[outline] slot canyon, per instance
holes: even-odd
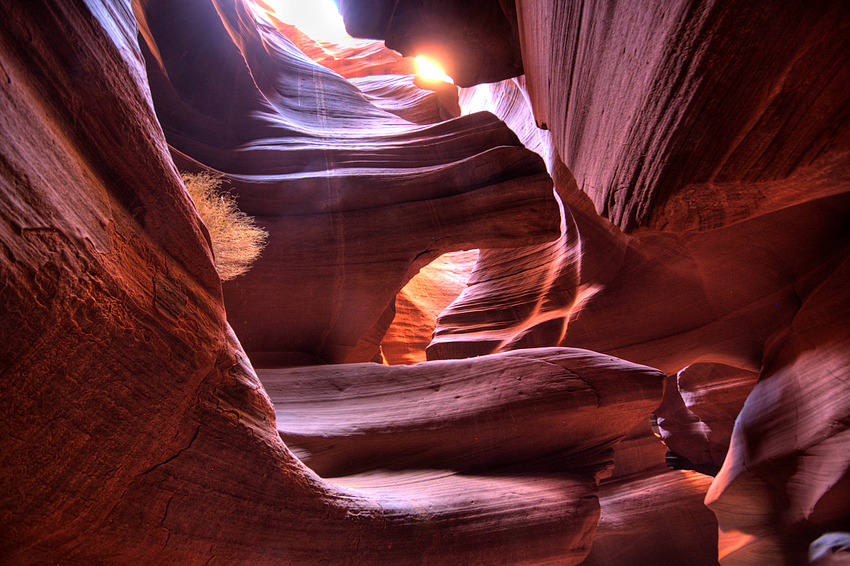
[[[337,0],[351,41],[333,43],[304,33],[262,0],[1,0],[0,5],[0,432],[0,563],[11,565],[251,565],[454,566],[507,565],[660,566],[850,564],[850,4],[845,0]],[[249,271],[227,281],[218,275],[212,237],[180,177],[212,172],[268,238]],[[416,75],[415,56],[433,59],[455,84]]]

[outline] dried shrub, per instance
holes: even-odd
[[[183,172],[181,177],[198,211],[199,215],[209,232],[217,270],[222,281],[230,280],[248,271],[253,263],[259,256],[266,242],[268,233],[255,225],[253,218],[238,210],[234,197],[230,193],[221,191],[222,180],[220,176],[209,173],[190,174]]]

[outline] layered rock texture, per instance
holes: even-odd
[[[847,98],[848,10],[842,3],[759,7],[725,3],[568,3],[516,2],[517,33],[522,43],[524,78],[462,92],[461,106],[470,109],[490,109],[505,120],[527,145],[545,156],[565,211],[561,240],[519,250],[483,250],[467,290],[440,316],[428,358],[460,358],[516,349],[555,345],[589,348],[660,368],[672,377],[657,418],[673,464],[719,474],[707,497],[721,524],[720,555],[724,563],[796,563],[805,560],[805,548],[819,531],[847,528],[847,496],[847,387],[848,295],[833,282],[844,280],[849,235]],[[824,314],[822,329],[802,324],[816,311]],[[820,417],[805,414],[806,398],[822,406]],[[492,72],[503,70],[507,59],[493,63]],[[355,13],[361,2],[343,2]],[[549,132],[531,129],[532,120]]]
[[[180,181],[154,110],[151,93],[169,100],[164,76],[147,71],[136,37],[143,37],[152,66],[176,58],[153,38],[158,20],[155,4],[134,5],[140,36],[129,4],[69,3],[61,7],[29,2],[2,6],[3,130],[3,387],[2,557],[4,563],[309,564],[321,563],[400,564],[413,558],[422,563],[536,563],[562,557],[574,562],[588,551],[598,512],[594,481],[576,474],[516,474],[503,478],[460,476],[453,470],[326,483],[291,454],[276,431],[274,409],[226,320],[220,286],[204,230]],[[446,215],[426,204],[424,223],[437,225],[423,252],[453,239],[507,241],[546,238],[558,221],[540,159],[525,151],[500,121],[486,115],[423,131],[375,108],[342,79],[314,65],[311,72],[326,77],[381,119],[393,136],[386,156],[425,155],[432,139],[440,151],[416,165],[413,161],[392,179],[437,192],[440,175],[483,181],[466,189],[482,196],[466,198],[454,183],[441,196],[451,204]],[[263,103],[247,70],[224,88],[223,98],[203,98],[199,85],[218,81],[198,70],[180,82],[191,82],[196,97],[208,100],[207,118],[220,117],[219,150],[203,134],[201,111],[181,106],[187,131],[168,133],[190,145],[226,157],[237,137],[277,130],[286,146],[281,118],[268,117],[249,127]],[[247,7],[195,4],[210,35],[247,20]],[[492,224],[478,235],[470,224],[460,237],[451,234],[450,219],[477,204]],[[349,159],[368,164],[382,154],[377,131],[372,139],[350,138]],[[295,154],[332,156],[331,148],[313,149],[307,139],[288,141]],[[660,394],[661,374],[645,367],[655,398]],[[238,56],[233,27],[229,42],[207,44]],[[381,250],[379,242],[354,240],[350,250]],[[248,155],[265,155],[259,140],[238,148]],[[383,168],[367,177],[366,189],[378,190]],[[277,34],[299,64],[312,65]],[[382,276],[389,280],[397,268],[391,260]],[[318,168],[326,186],[335,172]],[[319,147],[337,138],[315,135]],[[456,152],[450,142],[458,137],[466,141]],[[166,27],[173,32],[183,24],[178,18]],[[222,69],[216,61],[201,70]],[[530,226],[517,211],[532,215]],[[238,115],[242,102],[253,109]],[[247,189],[240,204],[249,209]]]
[[[537,155],[523,148],[514,134],[491,114],[479,114],[424,127],[399,118],[414,112],[396,107],[393,114],[369,101],[387,97],[377,88],[366,93],[309,59],[248,4],[218,9],[208,1],[179,3],[146,2],[139,18],[154,104],[178,166],[189,169],[208,167],[224,173],[239,196],[239,207],[270,233],[266,250],[249,274],[224,286],[229,321],[253,360],[267,364],[302,354],[329,362],[368,361],[378,356],[378,342],[392,319],[392,299],[415,272],[442,253],[485,246],[518,246],[557,237],[559,217],[543,162]],[[209,67],[210,73],[193,80],[182,79]]]
[[[413,364],[426,361],[426,349],[431,341],[437,318],[444,309],[457,298],[466,287],[479,255],[478,249],[446,254],[438,258],[420,270],[396,296],[395,307],[395,316],[381,342],[381,351],[385,361],[390,365],[405,364]]]
[[[375,364],[261,370],[262,379],[277,408],[277,426],[286,444],[301,454],[303,462],[322,475],[337,476],[366,471],[362,467],[396,469],[425,468],[438,464],[452,470],[475,471],[511,468],[579,471],[605,464],[611,455],[600,456],[657,406],[665,378],[661,372],[584,350],[541,348],[473,358],[391,367]]]
[[[412,62],[374,41],[341,46],[313,40],[249,0],[15,0],[0,4],[0,335],[1,391],[0,562],[12,564],[570,564],[603,565],[802,564],[840,554],[850,523],[850,132],[846,86],[850,77],[850,11],[844,2],[790,3],[478,0],[464,3],[343,0],[341,6],[350,33],[384,40],[403,55],[432,54],[465,89],[411,77]],[[268,246],[250,272],[222,285],[215,270],[208,234],[180,180],[179,170],[220,174],[243,210],[269,233]]]

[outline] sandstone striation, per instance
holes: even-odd
[[[599,213],[629,232],[638,227],[713,227],[753,215],[776,203],[778,193],[796,192],[806,185],[835,191],[836,182],[847,183],[846,156],[837,167],[834,157],[848,150],[848,112],[845,87],[850,73],[847,26],[850,18],[846,3],[836,0],[808,4],[798,2],[757,5],[742,0],[723,2],[594,0],[589,2],[478,0],[461,4],[431,1],[402,5],[391,0],[342,0],[342,12],[352,36],[385,38],[388,45],[409,56],[427,51],[447,55],[441,61],[461,87],[524,75],[537,125],[551,132],[555,148]],[[474,49],[458,48],[464,39],[484,37]],[[493,48],[500,40],[505,46],[517,41],[520,49]],[[463,17],[473,10],[477,17]]]
[[[441,314],[428,354],[431,359],[465,357],[526,347],[552,345],[587,348],[651,366],[673,374],[697,362],[726,364],[739,374],[750,376],[745,383],[725,391],[723,374],[715,374],[701,387],[713,390],[702,398],[688,397],[711,425],[672,397],[683,392],[669,388],[670,404],[659,409],[659,417],[669,410],[663,432],[671,450],[689,461],[688,466],[716,474],[722,464],[749,479],[752,441],[734,440],[749,429],[746,438],[775,439],[778,453],[770,458],[777,479],[797,468],[799,443],[794,439],[810,428],[827,445],[838,442],[845,427],[796,421],[780,431],[772,426],[774,410],[756,400],[752,414],[741,412],[733,433],[731,427],[760,369],[762,381],[773,373],[796,375],[796,361],[779,347],[788,332],[804,332],[805,347],[797,341],[796,355],[829,370],[819,379],[805,369],[808,399],[830,399],[832,419],[846,412],[836,400],[846,397],[840,376],[847,371],[833,343],[845,343],[850,296],[835,288],[825,308],[826,295],[815,293],[820,281],[839,280],[850,242],[848,193],[832,187],[823,194],[719,228],[697,232],[625,234],[595,215],[553,150],[553,175],[559,196],[568,206],[566,235],[573,229],[572,247],[566,245],[555,255],[564,267],[547,279],[535,275],[556,262],[524,260],[555,244],[515,251],[483,251],[467,290]],[[789,503],[788,484],[739,480],[744,486],[730,505],[712,504],[722,528],[746,535],[735,551],[724,554],[724,564],[742,564],[758,555],[759,560],[800,559],[815,533],[837,528],[849,510],[839,503],[848,459],[830,456],[817,443],[808,466],[824,470],[822,476],[797,475],[796,515],[773,510]],[[805,308],[830,310],[834,324],[817,331],[794,323]],[[515,93],[494,108],[508,123],[521,118]],[[712,499],[724,500],[721,486],[727,476],[722,471],[712,488]],[[769,399],[768,389],[788,387],[778,379],[753,395]],[[743,527],[736,505],[747,507],[752,520]],[[708,408],[729,406],[717,423]],[[736,461],[725,457],[731,439],[730,453],[743,451]],[[819,505],[830,510],[822,519],[815,511]],[[520,83],[489,89],[514,90]],[[785,457],[786,472],[775,462]],[[798,400],[785,402],[787,412]]]
[[[431,124],[458,117],[460,113],[456,86],[437,80],[428,80],[418,76],[379,75],[350,80],[371,103],[410,122],[418,124]]]
[[[505,479],[461,477],[451,473],[397,475],[378,486],[367,477],[329,484],[300,463],[280,440],[271,403],[229,326],[206,233],[180,181],[154,110],[130,5],[93,2],[14,2],[0,7],[2,159],[0,214],[0,273],[5,313],[2,326],[3,453],[0,555],[6,563],[304,564],[401,564],[416,555],[418,563],[444,564],[447,560],[509,564],[538,563],[556,559],[576,564],[587,553],[598,513],[594,482],[564,473]],[[148,4],[136,7],[140,16],[151,15]],[[234,97],[208,101],[226,106]],[[498,129],[498,121],[484,117],[484,123]]]
[[[610,448],[659,404],[665,376],[656,370],[584,350],[541,348],[461,360],[430,362],[407,366],[368,364],[260,370],[260,377],[277,410],[277,426],[283,439],[309,467],[321,475],[334,477],[376,469],[412,469],[433,467],[465,471],[484,471],[508,467],[532,471],[546,470],[579,471],[605,466]]]
[[[438,316],[465,289],[472,270],[478,258],[478,250],[471,250],[446,254],[435,260],[418,272],[405,286],[396,297],[394,318],[381,342],[381,351],[385,361],[390,365],[405,364],[409,365],[426,361],[426,349],[432,338]]]
[[[659,474],[604,483],[600,488],[601,518],[595,534],[593,548],[581,566],[610,566],[626,564],[650,564],[658,566],[705,565],[717,564],[718,539],[715,518],[702,502],[712,478],[695,472],[667,470]]]
[[[847,370],[840,351],[847,334],[850,299],[835,287],[829,302],[814,290],[823,281],[841,279],[841,266],[848,253],[848,133],[845,99],[834,90],[848,69],[845,57],[847,11],[834,4],[780,14],[708,5],[667,18],[669,8],[609,6],[605,19],[596,15],[599,7],[522,2],[517,5],[526,77],[461,93],[461,104],[491,109],[546,158],[565,210],[562,243],[509,251],[483,250],[468,287],[440,317],[428,354],[430,359],[460,358],[546,345],[589,348],[675,373],[695,363],[725,364],[747,380],[727,388],[723,374],[715,374],[692,395],[685,395],[706,421],[681,402],[678,429],[662,428],[676,461],[715,473],[723,466],[709,497],[724,533],[719,543],[724,564],[801,559],[815,534],[840,527],[850,511],[840,504],[848,458],[827,456],[827,446],[841,446],[844,427],[797,420],[776,429],[773,408],[754,399],[771,398],[804,378],[807,392],[785,402],[786,418],[803,396],[826,404],[834,423],[846,417],[846,386],[841,377]],[[769,26],[793,26],[796,40],[784,44],[771,61],[732,86],[713,77],[738,76],[757,61],[766,60],[772,43],[759,39]],[[828,308],[835,323],[822,332],[806,326],[793,354],[781,353],[787,332],[797,335],[799,313]],[[625,57],[599,38],[626,24],[645,33]],[[615,81],[599,78],[624,67],[638,53],[652,64],[632,67]],[[576,64],[564,67],[550,55],[561,41]],[[629,231],[641,225],[669,230],[624,233],[595,214],[598,210]],[[720,56],[734,47],[723,38],[734,35],[748,50],[746,56]],[[732,425],[757,372],[762,378],[732,431]],[[678,64],[682,82],[665,86],[668,60]],[[762,446],[772,446],[763,471],[750,472],[750,460],[761,461]],[[821,378],[798,366],[795,356],[827,370]],[[546,122],[552,136],[529,130],[531,110],[538,124]],[[806,88],[814,73],[826,73],[816,92]],[[750,18],[744,31],[725,32],[743,18]],[[808,449],[806,433],[819,438]],[[725,496],[730,475],[738,478]],[[794,472],[799,465],[818,472]],[[704,101],[694,108],[692,96]]]
[[[466,564],[704,565],[803,564],[842,552],[849,524],[850,134],[847,99],[850,10],[839,0],[810,3],[556,1],[399,2],[342,0],[348,28],[410,54],[434,55],[462,85],[508,79],[461,90],[411,77],[411,61],[372,41],[340,46],[313,40],[248,0],[16,0],[0,3],[0,363],[0,562],[12,564]],[[221,172],[244,210],[269,232],[269,245],[251,272],[221,286],[207,231],[180,180],[180,170]]]
[[[725,2],[655,1],[625,2],[604,0],[578,3],[519,0],[516,4],[524,71],[537,123],[550,130],[560,157],[575,175],[580,189],[590,196],[598,212],[628,231],[644,225],[662,229],[679,222],[670,212],[703,216],[713,226],[757,213],[763,201],[770,201],[792,175],[803,185],[814,185],[833,156],[848,149],[848,114],[845,89],[850,73],[847,27],[850,15],[845,2],[754,4],[743,1]],[[735,209],[746,203],[746,213]]]
[[[674,376],[669,377],[664,400],[656,411],[658,427],[662,438],[671,451],[667,456],[667,461],[672,467],[698,470],[711,475],[716,475],[724,461],[728,450],[736,418],[757,381],[758,373],[719,364],[696,363],[689,366]]]
[[[372,104],[355,86],[309,59],[271,25],[259,20],[249,4],[215,9],[207,0],[174,5],[147,1],[139,17],[154,105],[178,165],[185,169],[212,168],[230,180],[241,208],[269,233],[267,248],[250,273],[223,286],[228,318],[246,350],[257,363],[271,364],[310,357],[330,362],[369,361],[377,356],[380,339],[392,319],[393,297],[417,270],[443,253],[482,246],[516,246],[557,237],[558,211],[543,163],[535,154],[524,149],[511,131],[491,115],[479,114],[428,126],[417,126]],[[203,84],[187,78],[207,67],[216,71],[198,78]],[[185,32],[173,34],[175,25]]]
[[[343,45],[312,39],[295,27],[281,21],[268,11],[265,16],[301,51],[314,61],[348,79],[361,91],[371,103],[408,121],[419,124],[437,123],[459,115],[460,111],[457,101],[457,87],[442,81],[426,79],[416,74],[416,64],[413,58],[405,57],[386,47],[382,41],[350,40],[349,44]]]
[[[265,9],[265,17],[302,52],[314,61],[348,79],[381,75],[412,75],[417,71],[414,58],[401,56],[397,51],[387,48],[382,41],[362,40],[352,40],[349,44],[341,45],[311,38],[294,26],[281,21],[272,13]]]

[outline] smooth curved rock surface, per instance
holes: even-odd
[[[282,22],[272,13],[267,13],[268,20],[300,50],[314,61],[348,79],[375,105],[408,121],[419,124],[436,123],[461,115],[457,100],[457,86],[437,80],[429,80],[417,75],[417,64],[413,58],[405,57],[394,51],[385,47],[382,41],[352,40],[346,45],[314,40],[292,25]]]
[[[657,421],[662,438],[671,451],[666,458],[672,467],[696,470],[713,475],[719,471],[726,457],[736,418],[758,379],[758,373],[746,371],[721,364],[697,364],[691,365],[669,378],[663,403],[656,411]]]
[[[463,476],[444,471],[421,470],[402,474],[379,472],[349,476],[334,481],[356,493],[360,490],[377,495],[380,505],[389,511],[416,509],[416,519],[397,512],[398,521],[410,522],[414,520],[421,525],[421,538],[431,538],[431,547],[411,549],[411,554],[393,553],[395,562],[438,566],[451,563],[523,565],[544,564],[579,564],[588,553],[599,516],[599,503],[596,495],[597,487],[591,478],[561,474],[542,474]],[[365,552],[357,554],[368,560],[389,564],[386,557]]]
[[[607,451],[660,403],[665,376],[656,370],[584,350],[550,348],[523,350],[477,358],[422,363],[412,366],[388,366],[369,364],[258,370],[265,388],[276,407],[277,426],[283,440],[312,469],[324,477],[342,476],[377,469],[417,469],[433,467],[466,471],[485,471],[511,466],[529,470],[547,469],[576,471],[601,465],[611,458]]]
[[[712,478],[695,472],[669,470],[660,474],[629,481],[604,483],[600,488],[601,518],[595,534],[593,548],[581,566],[614,566],[627,565],[680,566],[685,563],[694,566],[711,566],[717,564],[717,537],[716,521],[710,510],[705,507],[703,500]]]
[[[551,138],[519,117],[516,137],[494,118],[478,114],[431,126],[416,126],[378,107],[338,75],[308,60],[242,1],[15,1],[0,4],[0,294],[2,301],[0,411],[0,561],[5,563],[270,564],[565,564],[634,561],[742,564],[804,563],[811,542],[825,532],[847,531],[850,314],[847,82],[847,7],[837,2],[759,6],[734,3],[517,3],[517,29],[525,51],[529,97],[521,79],[489,91],[506,116],[550,115]],[[511,414],[504,397],[523,388],[482,389],[469,419],[510,415],[485,428],[492,448],[474,471],[444,435],[415,405],[374,434],[377,438],[405,425],[420,446],[443,446],[441,469],[372,471],[329,482],[305,467],[280,440],[272,404],[228,325],[207,239],[171,161],[191,170],[209,162],[226,171],[247,210],[278,229],[260,296],[281,308],[256,308],[257,321],[298,329],[265,349],[267,361],[371,359],[392,316],[392,296],[415,271],[443,251],[465,245],[522,247],[483,255],[472,290],[454,306],[433,347],[447,358],[508,351],[484,358],[379,370],[414,376],[441,365],[491,363],[526,345],[581,345],[661,368],[669,376],[691,363],[722,363],[760,373],[735,422],[726,459],[706,498],[721,527],[714,555],[714,525],[699,500],[708,480],[682,471],[661,473],[644,400],[597,432],[581,417],[626,410],[616,404],[576,411],[577,432],[547,437],[594,456],[557,474],[535,432],[498,444],[548,407],[540,387],[525,409]],[[715,377],[706,386],[677,388],[695,416],[726,404]],[[562,228],[541,161],[519,146],[537,135],[563,205]],[[608,382],[601,391],[619,401],[637,384]],[[319,367],[354,379],[362,365]],[[393,106],[392,89],[375,89],[375,102]],[[301,274],[288,279],[276,271],[289,263]],[[422,399],[444,399],[418,382]],[[495,34],[484,46],[515,44]],[[605,451],[594,442],[625,437]],[[511,24],[510,2],[497,6]],[[410,229],[417,242],[399,242]]]
[[[563,207],[562,200],[571,196],[558,189],[564,182],[556,175],[556,186],[562,218],[560,238],[547,244],[513,249],[485,249],[480,251],[478,261],[466,288],[454,303],[441,314],[434,335],[434,339],[427,349],[428,359],[459,358],[518,348],[543,347],[557,344],[562,337],[569,310],[580,292],[581,239],[578,227],[572,214]],[[522,80],[509,80],[496,84],[461,90],[460,100],[465,113],[487,110],[493,111],[517,133],[524,144],[551,162],[551,141],[548,135],[535,127]]]
[[[428,80],[418,76],[377,75],[350,80],[366,97],[373,104],[412,123],[421,124],[432,124],[461,116],[458,101],[457,87],[439,80]]]
[[[591,197],[599,212],[627,231],[644,225],[662,229],[679,221],[669,215],[673,208],[688,215],[700,214],[720,192],[730,211],[726,222],[735,219],[736,202],[772,200],[763,196],[788,188],[785,179],[798,174],[798,187],[815,184],[825,163],[848,149],[850,126],[845,89],[850,71],[847,27],[850,13],[845,2],[794,3],[755,5],[745,1],[725,2],[656,1],[624,2],[603,0],[581,3],[517,0],[519,33],[529,94],[538,124],[548,127],[565,164],[575,173],[580,188]],[[716,225],[716,212],[706,216],[711,225]],[[847,156],[843,157],[842,176],[846,175]]]
[[[718,228],[696,232],[660,233],[645,230],[628,236],[596,216],[552,147],[549,160],[559,196],[572,213],[564,217],[575,226],[574,259],[564,263],[575,271],[560,279],[562,287],[544,285],[532,275],[548,263],[512,263],[503,259],[518,255],[521,250],[483,254],[468,288],[441,316],[428,355],[433,359],[481,355],[531,344],[577,346],[611,354],[673,373],[695,362],[727,364],[741,369],[742,374],[796,363],[775,349],[805,304],[824,302],[813,294],[819,282],[840,276],[837,269],[848,253],[850,198],[841,180],[848,172],[846,153],[834,152],[804,197],[805,181],[796,173],[775,186],[773,196],[744,213],[751,216]],[[843,426],[799,423],[775,430],[767,416],[751,417],[759,425],[740,418],[735,428],[785,447],[767,473],[777,479],[764,481],[743,479],[727,503],[712,506],[727,534],[719,541],[725,565],[798,559],[814,536],[837,525],[838,517],[848,517],[847,506],[837,503],[844,484],[845,457],[830,458],[821,447],[807,458],[809,468],[822,467],[822,471],[796,474],[795,495],[789,496],[783,474],[793,474],[798,457],[791,438],[811,426],[827,439],[837,435]],[[804,333],[809,348],[829,353],[846,332],[850,302],[836,289],[831,300],[831,317],[845,322],[821,333],[809,326]],[[522,82],[515,81],[511,87],[489,85],[494,111],[510,124],[522,120],[521,97],[511,91]],[[716,437],[717,444],[706,441],[690,455],[706,463],[705,471],[717,472],[727,443]],[[686,452],[693,448],[693,431],[685,429],[667,437],[670,445]],[[547,312],[535,305],[553,289],[561,298],[561,311]],[[833,354],[823,353],[822,366],[828,373],[845,372],[847,366]],[[791,496],[802,509],[779,517],[772,509]],[[786,411],[804,398],[824,402],[817,388],[799,394],[798,402],[786,401]],[[722,394],[702,401],[703,407],[724,405]],[[752,524],[737,518],[738,504],[752,517]],[[768,398],[772,386],[765,385],[753,395]],[[805,506],[808,497],[810,507],[825,509],[823,518]],[[699,430],[703,439],[712,436],[711,430]],[[522,293],[505,293],[513,287]]]
[[[816,566],[839,566],[850,562],[850,533],[844,532],[831,532],[820,537],[810,545],[809,554],[809,563]]]
[[[0,556],[4,563],[269,564],[402,564],[417,556],[417,563],[446,564],[446,556],[468,563],[532,564],[562,559],[575,564],[586,554],[598,514],[594,482],[564,475],[502,481],[438,474],[428,480],[424,496],[419,476],[386,480],[399,487],[391,493],[377,485],[348,487],[322,481],[287,450],[276,432],[273,407],[228,325],[206,234],[179,179],[153,109],[129,3],[90,2],[13,2],[0,4],[0,139],[0,291],[4,307],[0,353],[4,375],[0,404],[3,465],[0,471]]]
[[[770,556],[777,552],[803,561],[813,537],[827,531],[841,530],[847,521],[850,454],[850,399],[847,376],[850,365],[850,331],[847,324],[847,305],[850,301],[847,283],[850,272],[850,262],[845,258],[826,278],[818,281],[796,314],[789,328],[770,344],[772,364],[766,367],[738,416],[727,458],[706,499],[708,505],[716,512],[721,529],[744,533],[755,538],[755,555]]]
[[[850,214],[850,196],[844,192],[777,211],[719,229],[695,233],[665,234],[648,233],[639,237],[619,235],[602,225],[595,229],[581,230],[592,220],[575,207],[571,209],[580,233],[602,234],[593,247],[582,244],[581,269],[588,263],[595,270],[581,276],[577,285],[557,290],[567,308],[562,311],[568,319],[559,345],[592,349],[674,373],[694,362],[719,362],[752,371],[761,368],[766,343],[792,321],[806,292],[809,280],[827,275],[850,245],[846,222]],[[433,358],[479,355],[510,348],[536,321],[537,312],[517,311],[513,320],[488,319],[488,306],[507,312],[504,296],[491,294],[486,283],[488,270],[500,275],[502,267],[479,264],[467,290],[442,314],[430,349]],[[544,297],[548,287],[526,290]],[[480,290],[475,288],[477,281],[485,283]],[[515,284],[522,285],[522,273]]]
[[[281,21],[272,13],[266,15],[273,25],[296,45],[307,56],[321,65],[330,69],[347,79],[377,75],[410,75],[416,73],[416,64],[414,58],[404,57],[397,52],[384,46],[384,41],[354,40],[345,45],[312,39],[296,27]]]
[[[512,29],[502,32],[502,42],[518,38],[522,63],[537,124],[550,131],[558,154],[575,175],[580,189],[590,196],[598,212],[628,232],[640,227],[667,229],[714,227],[773,209],[794,196],[777,197],[778,193],[796,193],[799,198],[815,187],[828,192],[847,181],[847,151],[850,147],[850,111],[846,104],[846,85],[850,79],[850,10],[842,0],[808,3],[792,2],[755,5],[746,1],[595,0],[586,2],[521,0],[498,3]],[[433,31],[418,22],[445,19],[452,7],[440,2],[417,3],[418,20],[389,18],[397,3],[390,0],[352,0],[342,5],[348,31],[358,37],[414,38],[452,56],[442,62],[448,68],[464,65],[468,57],[445,30]],[[478,11],[482,19],[463,18],[463,37],[500,33],[490,25],[489,14],[500,11],[495,0],[463,3],[465,9]],[[480,76],[491,72],[497,77],[457,82],[463,86],[503,79],[498,72],[513,61],[512,52],[495,51],[475,69]]]
[[[716,564],[717,550],[716,520],[702,502],[711,479],[703,479],[695,482],[673,481],[665,475],[664,446],[648,427],[648,413],[644,413],[644,421],[613,447],[614,475],[600,485],[601,516],[587,564],[680,564],[686,560],[695,564]],[[531,319],[549,321],[550,327],[507,318],[509,332],[495,335],[505,350],[532,339],[537,344],[560,340],[568,317],[573,298],[583,299],[587,291],[578,282],[604,278],[616,266],[617,252],[594,258],[580,252],[583,248],[592,249],[601,241],[615,244],[602,248],[616,251],[623,240],[602,222],[596,227],[578,213],[584,209],[580,197],[567,194],[577,212],[569,217],[570,226],[580,235],[586,235],[585,241],[576,236],[571,242],[563,237],[561,244],[565,259],[556,264],[567,266],[549,287],[524,286],[535,280],[522,271],[534,263],[510,262],[522,252],[491,250],[489,256],[483,255],[476,268],[482,281],[492,280],[501,290],[514,285],[539,301]],[[477,308],[468,312],[471,328],[492,328],[502,321],[492,313],[509,312],[514,294],[492,293],[488,284],[468,288],[455,305],[464,306],[463,297],[476,297],[464,304]],[[477,354],[486,353],[487,333],[476,331],[467,343],[463,334],[456,336],[466,349],[470,343]],[[437,336],[428,351],[441,351],[443,339],[451,340],[452,334],[442,335],[439,326]],[[542,257],[537,248],[528,248],[526,257]],[[453,306],[440,317],[441,324],[451,316]],[[503,273],[513,277],[512,282],[502,279]],[[676,517],[669,521],[657,517]],[[554,244],[539,247],[553,249]],[[571,264],[570,257],[578,260]]]
[[[478,258],[478,250],[445,254],[420,270],[405,286],[396,297],[394,319],[383,338],[381,344],[381,351],[385,361],[390,365],[404,364],[409,365],[426,361],[426,349],[432,338],[438,316],[466,287],[470,274]]]
[[[207,167],[222,172],[232,184],[240,207],[270,234],[265,251],[249,273],[223,286],[229,320],[246,350],[259,364],[271,365],[306,356],[332,362],[375,360],[381,337],[392,320],[392,299],[417,270],[443,253],[480,247],[521,246],[557,238],[559,217],[550,181],[540,157],[522,147],[514,134],[492,115],[479,114],[428,126],[416,126],[370,103],[355,86],[306,57],[271,24],[257,19],[258,10],[243,2],[215,4],[202,0],[173,3],[146,0],[137,11],[155,109],[179,167],[192,170]]]

